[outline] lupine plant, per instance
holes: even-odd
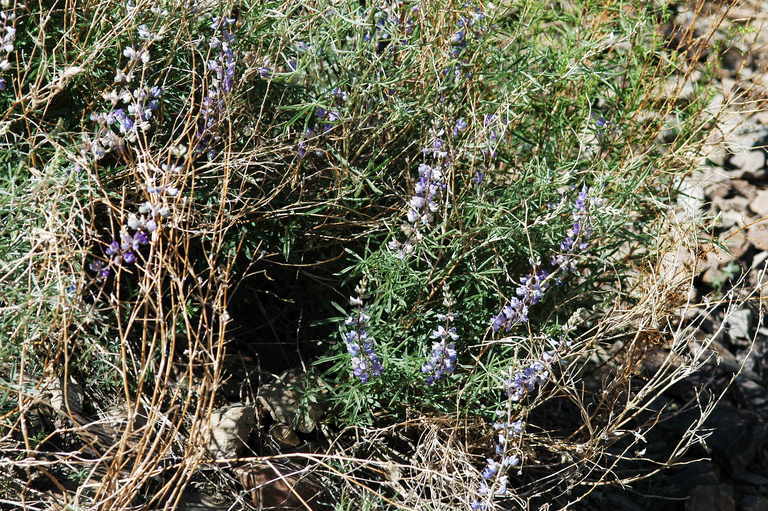
[[[340,510],[566,508],[595,488],[621,483],[614,474],[637,469],[637,478],[680,461],[696,435],[694,430],[644,473],[628,454],[650,426],[643,412],[656,395],[705,363],[703,354],[688,351],[687,334],[667,331],[682,288],[641,272],[659,266],[665,252],[689,241],[668,229],[679,183],[706,132],[700,119],[706,92],[697,88],[683,105],[660,104],[655,86],[681,64],[668,56],[654,21],[667,15],[655,2],[622,9],[605,0],[578,5],[530,1],[474,4],[452,0],[217,3],[165,0],[149,6],[137,1],[3,3],[0,18],[0,167],[0,329],[0,366],[0,447],[11,475],[0,486],[2,505],[37,509],[58,500],[83,509],[194,507],[198,492],[229,499],[224,506],[267,505],[261,464],[225,464],[226,457],[260,459],[312,507],[306,488],[320,488],[326,504]],[[259,417],[230,453],[214,449],[219,406]],[[666,344],[682,365],[666,364],[652,379],[636,373],[646,349]],[[668,147],[657,143],[661,119],[674,110],[685,134]],[[583,134],[594,131],[595,115],[611,123],[598,125],[600,146],[585,152]],[[48,496],[51,477],[62,483]]]
[[[374,340],[367,332],[367,327],[370,317],[366,314],[363,302],[366,291],[365,281],[361,281],[355,288],[355,296],[350,297],[349,304],[353,307],[353,311],[346,319],[344,323],[348,329],[345,335],[345,341],[351,360],[353,374],[364,384],[372,377],[380,376],[382,372],[382,364],[375,351]]]
[[[11,61],[13,52],[15,48],[16,32],[15,22],[16,18],[15,9],[9,9],[4,5],[2,10],[0,10],[0,72],[5,73],[13,68]],[[0,79],[0,91],[5,90],[7,86],[7,80],[3,75]]]

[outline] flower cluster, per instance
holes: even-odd
[[[456,84],[462,83],[462,78],[467,78],[471,77],[471,73],[464,70],[470,66],[470,59],[468,59],[465,51],[473,41],[480,41],[489,30],[485,22],[487,16],[478,6],[470,9],[469,13],[460,17],[457,22],[457,30],[451,35],[447,45],[450,56],[455,59],[454,63],[445,67],[442,71],[442,75],[447,79],[453,78]]]
[[[146,86],[142,84],[132,88],[131,83],[136,75],[135,68],[139,66],[145,66],[150,63],[150,53],[146,45],[137,49],[132,46],[125,47],[122,54],[129,60],[125,67],[117,69],[114,80],[118,87],[102,93],[102,98],[110,103],[111,110],[107,112],[92,112],[89,119],[97,124],[97,132],[94,138],[86,136],[83,151],[84,155],[90,153],[96,160],[100,160],[110,152],[125,147],[125,142],[135,143],[141,133],[147,132],[159,108],[162,89],[158,86]]]
[[[365,312],[363,301],[366,290],[365,282],[360,282],[355,290],[356,295],[350,298],[349,303],[353,308],[353,312],[345,321],[345,325],[351,329],[345,333],[345,341],[348,352],[351,356],[352,367],[354,375],[363,383],[367,382],[372,376],[379,376],[383,368],[380,360],[374,350],[374,339],[368,335],[366,328],[370,318]]]
[[[575,257],[578,253],[583,252],[589,247],[589,241],[593,233],[589,220],[589,208],[588,189],[585,185],[579,193],[575,202],[572,214],[573,222],[560,246],[561,253],[552,258],[551,264],[565,272],[571,272],[575,270]]]
[[[91,140],[87,140],[86,146],[97,160],[102,158],[113,149],[123,147],[125,140],[132,143],[136,141],[140,133],[146,132],[150,126],[150,121],[159,107],[159,99],[162,94],[162,89],[156,86],[150,87],[140,86],[132,90],[125,88],[120,92],[113,90],[104,94],[104,98],[110,101],[115,108],[120,102],[124,105],[106,113],[92,113],[89,118],[98,125],[97,136]],[[133,72],[119,78],[130,81],[133,77]],[[116,134],[112,129],[113,125],[118,129]]]
[[[483,123],[484,135],[482,143],[482,155],[490,162],[494,161],[497,156],[496,148],[503,133],[509,121],[505,119],[501,119],[497,114],[486,114],[483,119]]]
[[[152,233],[156,232],[161,221],[171,216],[171,208],[170,203],[179,193],[178,188],[169,185],[155,186],[151,180],[146,186],[146,190],[150,197],[150,201],[145,201],[138,209],[138,215],[134,213],[129,214],[126,222],[121,228],[119,240],[114,240],[105,248],[104,253],[107,258],[107,263],[99,260],[90,263],[89,267],[101,278],[106,278],[117,268],[124,265],[131,265],[136,262],[138,252],[141,246],[149,244]]]
[[[524,430],[524,423],[522,419],[512,422],[498,422],[493,425],[496,434],[495,451],[496,459],[489,458],[482,472],[482,480],[476,494],[481,497],[471,503],[471,510],[486,510],[492,507],[490,503],[492,497],[507,495],[508,476],[504,473],[510,467],[519,466],[521,462],[520,456],[510,452],[514,448],[513,442],[521,438]],[[551,349],[542,353],[541,357],[520,370],[514,371],[504,383],[509,402],[518,402],[545,383],[551,375],[551,365],[566,351],[571,347],[570,341],[563,339],[558,341],[550,340]],[[500,411],[497,416],[507,415]]]
[[[347,92],[338,87],[334,87],[328,95],[327,103],[333,106],[328,108],[320,107],[315,108],[314,115],[317,126],[307,128],[297,146],[297,155],[301,160],[306,155],[308,139],[324,135],[332,130],[338,123],[341,119],[341,113],[349,97]]]
[[[551,259],[551,263],[553,267],[550,271],[535,268],[532,272],[520,279],[520,285],[516,290],[516,295],[502,309],[499,313],[491,318],[491,325],[494,332],[501,330],[508,331],[517,325],[528,321],[528,315],[529,307],[539,303],[553,282],[552,278],[555,274],[575,271],[575,257],[588,248],[588,240],[592,233],[589,223],[588,196],[588,190],[585,186],[578,195],[573,208],[573,223],[560,245],[561,253]]]
[[[551,274],[544,270],[539,270],[528,274],[520,279],[520,285],[516,290],[516,297],[514,297],[502,308],[501,312],[492,318],[492,327],[494,332],[498,332],[502,328],[506,331],[510,330],[519,323],[524,323],[528,321],[528,317],[529,307],[540,302],[549,287],[550,283],[548,279]]]
[[[388,245],[391,250],[395,251],[397,256],[401,259],[413,252],[416,244],[423,236],[421,229],[430,226],[434,219],[434,214],[439,210],[440,206],[438,201],[442,192],[446,187],[443,177],[443,172],[439,165],[432,166],[425,164],[420,164],[418,169],[419,175],[415,185],[414,194],[410,199],[406,222],[401,225],[402,231],[406,234],[407,238],[405,242],[401,242],[395,239],[391,240]]]
[[[479,36],[488,30],[483,23],[486,17],[480,8],[474,7],[468,16],[461,16],[457,22],[457,31],[453,33],[450,40],[451,50],[451,56],[458,57],[468,45],[467,35],[471,34]]]
[[[9,58],[15,47],[16,31],[14,24],[16,17],[13,9],[5,11],[0,11],[0,71],[4,72],[9,70],[12,66]],[[7,82],[5,78],[0,77],[0,90],[4,90],[7,86]]]
[[[458,340],[458,335],[455,328],[450,324],[454,321],[455,317],[451,311],[454,301],[445,285],[444,288],[444,299],[443,303],[449,311],[445,314],[438,314],[438,320],[443,322],[443,325],[438,326],[431,334],[431,339],[437,339],[432,345],[432,350],[428,361],[422,366],[421,370],[426,376],[425,380],[428,385],[432,385],[439,380],[452,374],[456,367],[457,355],[456,349],[454,341]]]
[[[530,363],[525,367],[511,373],[510,377],[504,381],[504,384],[508,398],[512,401],[517,402],[522,400],[525,396],[534,391],[548,380],[551,374],[550,368],[552,363],[556,361],[562,352],[570,348],[571,342],[562,339],[559,341],[550,340],[551,349],[542,353],[541,358]]]
[[[494,496],[503,496],[508,495],[508,477],[505,472],[511,467],[518,466],[521,460],[518,455],[510,453],[514,441],[522,437],[524,426],[522,420],[507,423],[503,422],[494,423],[493,427],[496,433],[495,453],[498,459],[488,458],[481,474],[483,478],[479,488],[476,492],[479,498],[470,503],[471,510],[480,511],[490,509],[489,501]]]
[[[415,17],[419,11],[419,6],[412,6],[406,14],[399,11],[403,7],[403,3],[399,1],[394,1],[381,6],[373,15],[374,23],[373,32],[367,32],[364,36],[364,41],[374,41],[376,45],[375,49],[377,53],[382,53],[399,33],[407,36],[413,33],[416,23]],[[406,40],[400,41],[405,44]]]
[[[215,152],[211,147],[221,141],[221,136],[219,128],[224,116],[225,101],[228,94],[232,92],[234,84],[236,59],[232,46],[236,38],[230,28],[236,22],[234,18],[221,17],[212,19],[211,27],[213,34],[209,40],[211,55],[205,64],[210,77],[206,94],[202,101],[200,113],[200,125],[197,132],[197,143],[196,150],[200,153],[207,151],[209,158],[214,158]]]

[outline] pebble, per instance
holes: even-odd
[[[756,213],[761,216],[768,216],[768,190],[762,190],[753,198],[750,204],[750,209]]]
[[[750,243],[752,243],[758,250],[768,250],[768,224],[764,223],[759,223],[751,226],[748,231],[747,237]]]
[[[765,164],[765,154],[761,151],[742,151],[732,156],[730,163],[735,166],[746,172],[751,172],[753,173],[763,168]]]
[[[740,507],[741,511],[768,511],[768,497],[756,495],[747,495],[742,498],[740,502]]]
[[[210,436],[208,450],[214,458],[229,458],[238,456],[244,449],[250,433],[256,422],[255,415],[253,407],[240,404],[235,404],[213,412],[210,419]]]
[[[699,486],[693,490],[685,507],[686,511],[735,511],[734,488],[728,484],[720,484],[714,485]]]
[[[727,318],[727,323],[729,327],[728,334],[733,339],[749,339],[753,315],[751,310],[747,308],[743,308],[734,311],[729,314]]]

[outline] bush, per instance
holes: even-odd
[[[204,454],[212,409],[239,400],[255,403],[258,390],[287,369],[301,367],[315,381],[300,392],[299,423],[317,401],[327,408],[321,431],[309,432],[314,449],[291,453],[264,443],[260,426],[248,441],[249,466],[288,460],[319,477],[337,509],[488,509],[579,500],[601,485],[623,483],[626,466],[638,479],[680,459],[694,440],[696,421],[678,446],[644,465],[631,454],[664,413],[651,405],[662,390],[690,374],[706,360],[705,351],[690,352],[675,322],[687,274],[667,270],[665,255],[696,240],[674,213],[681,180],[696,163],[695,152],[704,137],[701,113],[708,91],[699,90],[684,102],[659,98],[658,89],[673,67],[654,28],[667,11],[654,4],[619,7],[597,0],[572,8],[556,3],[515,1],[496,6],[457,2],[271,1],[239,6],[177,1],[149,6],[104,0],[75,6],[64,2],[6,7],[6,26],[16,26],[0,99],[3,109],[2,280],[3,386],[14,394],[3,400],[4,449],[13,461],[4,501],[41,502],[49,488],[81,508],[170,505],[190,498],[190,488],[231,485],[243,506],[251,488]],[[93,418],[118,405],[129,411],[124,425],[91,443]],[[679,121],[679,136],[664,144],[659,135],[672,108]],[[643,372],[643,359],[664,346],[669,354],[652,373]],[[50,469],[29,477],[32,458]]]

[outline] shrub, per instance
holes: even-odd
[[[304,411],[317,400],[328,408],[317,450],[286,454],[250,438],[250,464],[289,459],[321,477],[337,509],[488,509],[549,502],[555,507],[583,498],[601,484],[623,484],[617,472],[662,414],[649,411],[658,393],[702,365],[706,351],[689,352],[673,320],[684,279],[654,275],[665,253],[696,240],[671,220],[681,179],[697,162],[691,155],[704,136],[697,96],[684,105],[656,98],[657,87],[670,71],[654,26],[665,8],[651,4],[622,8],[596,0],[575,9],[547,3],[466,4],[462,2],[270,1],[238,6],[179,1],[148,5],[106,1],[6,7],[17,27],[0,102],[3,107],[2,281],[4,386],[18,397],[3,400],[4,449],[14,460],[4,499],[32,505],[50,482],[21,476],[31,457],[52,469],[68,501],[83,508],[174,505],[205,484],[234,485],[233,474],[203,455],[211,410],[241,397],[256,402],[248,377],[258,389],[287,368],[306,367],[319,383],[302,392]],[[122,427],[88,445],[88,419],[118,403],[129,411]],[[663,115],[675,106],[687,134],[669,145],[659,143]],[[665,343],[670,354],[654,374],[639,374],[644,355]],[[686,437],[658,463],[673,464],[694,440],[695,421]],[[55,407],[45,396],[55,379],[63,382],[64,407]],[[51,423],[32,426],[31,417],[53,408]],[[75,407],[77,381],[88,399]],[[614,360],[604,364],[599,357],[613,349]],[[639,479],[653,470],[633,466]],[[252,489],[234,486],[240,499]]]

